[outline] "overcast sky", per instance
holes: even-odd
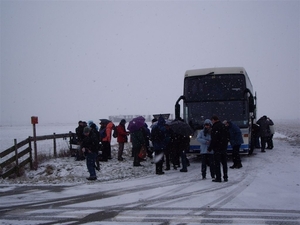
[[[249,75],[258,98],[258,116],[267,115],[274,119],[300,118],[300,1],[10,1],[1,1],[1,125],[22,124],[30,124],[30,116],[39,116],[39,123],[74,122],[76,124],[78,120],[97,120],[111,115],[134,114],[174,113],[174,104],[183,91],[183,78],[186,70],[210,67],[233,66],[243,66]]]

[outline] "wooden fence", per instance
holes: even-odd
[[[0,158],[4,158],[10,154],[15,154],[4,161],[4,162],[0,163],[1,177],[4,179],[8,177],[13,174],[20,175],[20,169],[29,163],[30,165],[30,169],[38,169],[34,168],[34,164],[32,154],[33,149],[31,144],[34,140],[33,136],[28,138],[18,143],[16,139],[14,139],[14,146],[11,147],[5,150],[0,153]],[[69,138],[69,147],[71,154],[77,149],[73,147],[73,141],[75,134],[71,132],[68,133],[60,134],[47,135],[41,136],[36,136],[35,140],[38,141],[48,140],[53,139],[53,145],[54,157],[57,157],[57,150],[56,139],[60,138],[65,139]],[[28,147],[19,151],[18,150],[28,144]]]

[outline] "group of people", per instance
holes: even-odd
[[[168,122],[162,116],[152,120],[151,131],[148,127],[146,123],[138,129],[130,132],[125,129],[126,120],[122,119],[117,127],[110,120],[100,120],[100,129],[91,121],[87,123],[83,121],[79,121],[76,130],[76,134],[80,147],[77,152],[76,156],[76,160],[82,160],[86,159],[87,167],[90,174],[87,180],[96,180],[97,178],[95,170],[100,170],[100,166],[99,161],[107,161],[112,158],[111,153],[111,142],[113,129],[115,131],[118,144],[118,160],[123,161],[124,144],[128,141],[128,135],[130,135],[132,146],[133,167],[142,166],[141,162],[144,161],[147,156],[151,158],[154,151],[154,156],[155,170],[157,175],[164,174],[163,164],[165,163],[165,170],[170,170],[171,164],[175,170],[182,165],[180,172],[188,172],[189,161],[185,153],[189,148],[190,136],[184,135],[173,132]],[[224,120],[222,123],[215,114],[211,119],[206,119],[202,130],[198,133],[197,138],[200,145],[202,179],[206,179],[207,168],[210,167],[210,175],[214,182],[221,182],[222,178],[221,167],[223,172],[223,178],[224,182],[228,181],[227,153],[228,141],[232,148],[232,155],[233,165],[228,168],[237,169],[243,168],[239,152],[243,139],[241,130],[237,125],[230,121]],[[261,151],[265,153],[265,147],[273,148],[273,143],[272,139],[274,132],[272,129],[273,121],[265,115],[257,121],[256,126],[259,128],[256,133],[261,141]]]
[[[221,173],[221,165],[223,172],[223,178],[224,182],[228,182],[227,152],[228,142],[230,143],[232,150],[232,157],[233,165],[228,168],[234,169],[238,169],[242,168],[241,158],[239,152],[242,143],[244,143],[242,133],[240,129],[237,125],[230,121],[224,120],[222,123],[217,116],[213,116],[210,121],[208,118],[204,122],[204,128],[198,133],[197,138],[200,144],[200,152],[202,160],[201,171],[202,175],[202,179],[206,179],[206,171],[209,164],[210,170],[210,174],[213,179],[213,182],[222,182]],[[256,147],[261,148],[261,152],[265,152],[266,144],[268,149],[273,149],[273,136],[275,132],[274,128],[274,124],[272,120],[266,116],[262,116],[253,126],[256,129],[254,133],[256,141]],[[261,143],[261,147],[258,147]]]
[[[180,172],[187,172],[187,168],[189,162],[186,156],[186,152],[189,148],[189,136],[186,136],[174,133],[164,118],[161,116],[157,119],[152,119],[151,131],[146,123],[138,129],[130,132],[125,129],[126,120],[122,119],[117,127],[110,120],[100,120],[100,129],[91,120],[87,123],[83,121],[79,121],[76,129],[77,143],[80,146],[76,154],[76,160],[86,160],[87,167],[90,175],[87,179],[90,180],[96,180],[97,178],[95,170],[100,170],[100,165],[99,161],[107,161],[112,158],[111,155],[111,142],[113,130],[116,130],[118,146],[118,160],[123,161],[123,154],[125,142],[128,142],[128,136],[130,133],[132,148],[133,166],[136,167],[143,166],[141,162],[145,161],[145,157],[153,158],[153,162],[155,163],[155,170],[157,175],[161,175],[164,174],[163,165],[165,161],[165,170],[170,170],[171,164],[175,170],[182,165]],[[141,150],[145,151],[145,155],[141,157]]]
[[[257,148],[261,148],[261,152],[265,152],[265,149],[273,149],[274,145],[273,144],[273,136],[275,132],[274,124],[272,120],[268,117],[265,115],[264,114],[256,123],[257,127],[256,138],[256,142]],[[259,140],[260,137],[260,142]]]
[[[123,159],[122,155],[124,149],[124,145],[127,141],[127,135],[129,135],[125,128],[126,120],[122,119],[117,127],[113,123],[112,121],[106,120],[100,120],[100,129],[92,120],[87,123],[84,121],[79,121],[78,126],[75,130],[77,139],[77,144],[80,146],[76,153],[76,161],[82,160],[86,160],[87,167],[90,174],[90,176],[86,179],[91,180],[96,180],[97,178],[95,170],[100,170],[100,165],[99,161],[107,161],[112,158],[111,153],[111,146],[112,132],[115,128],[117,135],[117,140],[119,144],[118,156],[118,160],[122,161]]]
[[[239,152],[240,147],[243,142],[242,133],[238,126],[230,121],[225,120],[221,122],[218,117],[214,115],[211,119],[206,119],[204,122],[204,128],[197,134],[197,139],[200,144],[200,152],[202,161],[201,170],[202,175],[202,179],[206,179],[206,172],[208,164],[210,168],[210,174],[213,182],[222,182],[221,173],[221,164],[223,171],[223,178],[224,182],[228,182],[227,151],[228,141],[232,147],[232,151],[233,165],[229,167],[233,169],[235,168],[240,169],[242,165],[240,157]]]
[[[146,149],[146,152],[154,153],[155,172],[158,176],[164,174],[164,170],[170,170],[172,164],[174,169],[176,169],[182,165],[180,172],[187,172],[187,167],[189,164],[188,160],[186,156],[186,151],[189,147],[189,136],[185,136],[180,134],[175,133],[170,127],[169,123],[161,116],[157,119],[152,119],[151,131],[146,125],[130,133],[132,145],[132,150],[134,159],[133,166],[142,166],[141,162],[144,160],[139,156],[141,149]],[[165,161],[165,169],[162,168]],[[151,140],[152,146],[149,146]]]

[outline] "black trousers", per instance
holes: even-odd
[[[101,151],[102,149],[102,159],[105,161],[107,161],[109,157],[110,149],[110,142],[103,141],[102,144]]]
[[[140,161],[138,155],[141,149],[142,148],[137,147],[133,146],[135,147],[132,147],[132,153],[134,158],[133,162],[133,166],[135,166],[140,165]]]
[[[268,137],[261,137],[261,150],[264,151],[265,150],[267,141],[268,141]]]
[[[237,166],[241,164],[240,153],[239,155],[240,146],[242,145],[234,145],[236,146],[232,146],[232,151],[233,149],[232,153],[232,157],[234,165],[238,165]]]
[[[163,168],[164,156],[164,150],[155,150],[155,158],[157,159],[156,166],[156,173],[158,173],[163,172]]]
[[[273,133],[269,138],[268,136],[267,143],[267,148],[269,149],[273,149],[274,145],[273,147]]]
[[[226,150],[214,150],[214,154],[215,170],[216,178],[217,180],[221,180],[221,163],[222,165],[223,173],[223,177],[224,179],[228,179],[228,175],[227,158],[227,154]]]
[[[207,167],[209,164],[210,170],[210,174],[213,179],[215,176],[215,170],[214,159],[214,155],[212,154],[203,154],[201,155],[202,159],[201,157],[202,162],[201,167],[202,177],[205,178],[206,176]]]

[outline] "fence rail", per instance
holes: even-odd
[[[30,137],[18,143],[15,138],[14,141],[15,145],[1,152],[0,153],[0,158],[8,157],[9,154],[16,153],[4,161],[5,162],[0,163],[0,167],[1,177],[4,179],[14,174],[19,175],[20,169],[26,165],[26,164],[30,164],[30,169],[38,169],[34,167],[34,162],[33,162],[31,142],[36,141],[40,141],[53,139],[53,143],[54,157],[57,157],[56,146],[56,139],[61,139],[59,138],[65,139],[69,138],[69,149],[71,153],[77,149],[73,149],[73,138],[75,137],[75,133],[69,132],[70,133],[57,134],[38,136],[34,137],[36,138]],[[27,145],[29,146],[19,152],[18,150]],[[27,157],[24,159],[22,158]],[[36,163],[37,166],[37,162]]]

